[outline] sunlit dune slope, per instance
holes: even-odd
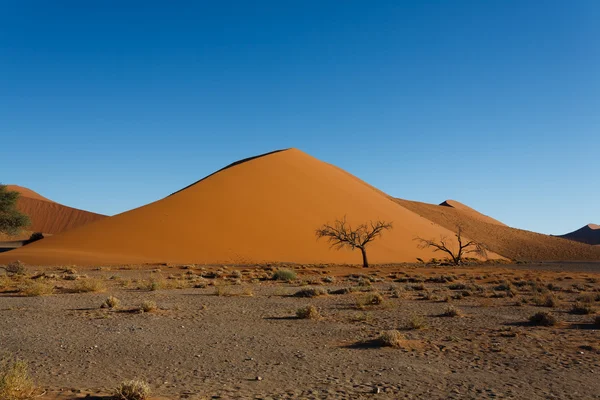
[[[21,195],[17,202],[17,208],[23,213],[29,216],[31,222],[31,226],[27,227],[27,231],[40,232],[51,234],[55,234],[84,225],[91,222],[104,218],[105,216],[98,214],[66,206],[54,202],[29,189],[15,185],[7,185],[9,190],[19,192]]]
[[[577,230],[561,236],[560,237],[574,241],[585,243],[592,245],[600,245],[600,225],[594,224],[589,224]]]
[[[394,222],[394,229],[384,233],[381,239],[372,243],[367,253],[372,263],[414,261],[417,257],[428,258],[440,255],[429,250],[418,249],[413,238],[417,236],[429,237],[452,233],[438,225],[400,206],[385,195],[344,171],[316,159],[296,149],[289,149],[242,161],[223,169],[164,199],[113,217],[107,218],[1,255],[0,262],[19,258],[27,263],[40,265],[67,264],[89,265],[135,263],[229,263],[233,264],[270,262],[327,263],[360,263],[360,253],[347,250],[335,251],[324,240],[316,241],[315,230],[323,224],[344,216],[353,224],[379,219]]]
[[[454,200],[449,199],[441,203],[440,206],[451,207],[456,209],[466,214],[472,219],[479,220],[483,222],[500,225],[502,226],[506,226],[505,224],[495,219],[481,213],[466,205]]]
[[[399,199],[395,199],[398,204],[446,228],[455,230],[459,223],[462,227],[465,235],[486,244],[488,248],[499,254],[514,260],[534,261],[600,261],[600,247],[574,242],[561,238],[508,227],[497,223],[490,223],[484,222],[470,211],[465,212],[459,208],[455,208]]]

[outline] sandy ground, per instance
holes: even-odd
[[[160,272],[125,269],[78,271],[79,280],[71,280],[75,271],[54,270],[32,281],[31,275],[14,280],[3,277],[0,286],[0,350],[28,361],[31,373],[47,399],[102,398],[124,379],[137,378],[148,381],[156,398],[263,398],[345,398],[470,399],[493,398],[534,399],[576,399],[600,397],[600,343],[593,315],[579,315],[568,312],[577,300],[593,307],[600,307],[600,265],[566,264],[545,269],[543,265],[514,268],[491,266],[457,268],[393,266],[368,269],[345,267],[306,268],[299,270],[298,279],[289,283],[270,280],[273,270],[162,267]],[[383,330],[398,329],[404,337],[399,348],[382,347],[372,342]],[[554,327],[531,326],[527,318],[538,311],[550,311],[560,322]],[[308,298],[292,296],[305,288],[322,288],[331,292],[343,288],[355,288],[353,292]],[[295,310],[309,304],[317,306],[323,318],[319,320],[297,319]],[[51,287],[54,294],[28,297],[26,288],[34,281]],[[121,299],[121,307],[115,310],[99,308],[109,294]],[[378,291],[384,298],[382,305],[366,305],[366,297]],[[138,312],[139,305],[149,299],[159,307],[151,312]],[[536,306],[534,302],[549,295],[557,302],[551,307]],[[98,292],[70,293],[90,281]],[[458,309],[463,316],[449,317],[441,316],[450,305]],[[410,322],[424,327],[413,330]]]

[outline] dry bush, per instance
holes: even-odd
[[[273,280],[276,280],[288,282],[296,280],[297,276],[295,272],[291,270],[287,269],[282,269],[275,271],[275,272],[272,277]]]
[[[8,264],[4,267],[6,272],[6,273],[14,275],[24,275],[26,271],[25,266],[25,264],[18,260]]]
[[[372,292],[374,293],[369,293],[357,300],[356,304],[358,308],[361,308],[367,306],[380,305],[384,302],[384,298],[381,294],[377,292]]]
[[[595,314],[595,309],[589,304],[586,303],[576,302],[571,308],[569,312],[572,314],[581,315]]]
[[[31,297],[49,295],[53,293],[54,285],[39,281],[35,281],[33,282],[29,282],[22,286],[20,288],[19,292],[25,296]]]
[[[421,316],[417,315],[413,315],[409,321],[408,322],[407,329],[419,330],[425,329],[429,326],[425,318]]]
[[[32,380],[29,375],[27,365],[24,361],[20,360],[5,359],[0,361],[0,399],[5,400],[24,400],[33,399],[35,394],[35,387]]]
[[[143,312],[151,312],[157,309],[157,305],[156,302],[149,300],[144,300],[140,306],[140,310]]]
[[[394,347],[401,347],[404,337],[399,331],[395,330],[389,330],[381,333],[377,340],[377,341],[381,346]]]
[[[312,305],[308,305],[308,306],[300,308],[296,311],[296,317],[300,319],[312,319],[314,320],[321,319],[321,315],[319,311],[316,307]]]
[[[459,317],[463,316],[463,315],[462,311],[457,308],[453,306],[448,306],[441,315],[445,317]]]
[[[326,289],[319,287],[315,288],[309,287],[308,288],[304,288],[299,290],[299,291],[294,294],[295,297],[309,297],[309,298],[327,295],[328,293]]]
[[[145,382],[140,380],[131,380],[123,382],[116,388],[114,397],[119,400],[144,400],[148,398],[150,394],[150,389],[149,385]]]
[[[104,308],[115,309],[119,308],[120,304],[121,303],[119,299],[113,296],[110,296],[102,303],[101,308]]]
[[[537,306],[547,307],[551,307],[552,308],[557,307],[559,302],[558,301],[556,297],[552,294],[547,294],[544,296],[534,296],[532,299],[532,303]]]
[[[555,316],[554,316],[548,312],[538,312],[530,317],[529,320],[533,325],[544,326],[553,326],[557,324],[558,322]]]
[[[100,279],[94,278],[84,279],[80,280],[72,287],[71,292],[76,293],[88,293],[93,292],[98,293],[106,291],[106,286],[104,282]]]

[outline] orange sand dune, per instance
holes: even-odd
[[[600,245],[600,225],[594,224],[589,224],[577,230],[564,235],[560,235],[560,237],[571,240],[575,241],[589,244],[594,245]]]
[[[509,227],[502,224],[484,222],[477,212],[473,213],[469,207],[467,211],[456,208],[399,199],[394,200],[402,206],[446,228],[455,230],[458,224],[462,225],[464,234],[485,244],[495,252],[511,259],[529,261],[600,261],[600,247],[574,242],[557,237],[546,235]]]
[[[394,229],[385,233],[381,239],[372,243],[367,253],[372,263],[415,261],[417,257],[428,259],[440,254],[417,248],[414,236],[431,237],[453,235],[450,231],[400,206],[385,195],[344,171],[316,159],[296,149],[289,149],[241,161],[223,169],[164,199],[110,218],[106,218],[0,255],[0,263],[19,259],[29,264],[46,265],[68,264],[87,265],[135,263],[229,263],[233,264],[271,262],[326,263],[360,263],[360,252],[331,250],[325,241],[316,241],[315,231],[320,225],[345,215],[352,224],[378,219],[394,222]]]
[[[481,213],[457,201],[449,199],[441,203],[440,206],[452,207],[464,213],[468,214],[470,218],[476,219],[488,223],[495,224],[503,226],[507,226],[505,224],[495,219]]]
[[[62,205],[49,200],[35,192],[26,188],[14,185],[7,185],[9,190],[18,191],[21,195],[17,202],[17,208],[23,213],[29,216],[31,221],[31,226],[27,227],[27,231],[40,232],[54,234],[78,227],[106,217],[102,215]]]

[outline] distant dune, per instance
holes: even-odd
[[[272,262],[325,263],[360,263],[360,252],[331,250],[325,241],[316,241],[315,230],[323,224],[344,216],[353,224],[379,219],[394,221],[394,229],[386,233],[368,249],[369,260],[374,263],[413,261],[418,257],[429,259],[440,254],[419,249],[413,240],[415,236],[432,237],[453,234],[439,225],[400,206],[386,195],[346,172],[295,149],[289,149],[237,162],[157,202],[65,232],[19,249],[0,255],[0,262],[19,259],[28,263],[42,265],[71,264],[85,265],[139,263],[202,263],[234,264]]]
[[[574,242],[560,238],[509,227],[470,208],[442,206],[400,199],[394,199],[398,204],[450,230],[455,230],[458,224],[462,225],[464,234],[485,244],[493,251],[510,259],[528,261],[600,261],[600,249],[589,245]],[[488,218],[496,222],[485,222]]]
[[[20,211],[30,217],[32,224],[27,229],[28,232],[41,232],[49,234],[57,234],[86,224],[106,217],[98,214],[66,206],[54,202],[27,188],[15,185],[7,185],[9,190],[18,191],[21,195],[17,202],[17,206]],[[23,236],[22,233],[19,237]]]
[[[594,224],[589,224],[577,230],[564,235],[560,235],[560,237],[571,240],[592,245],[600,245],[600,225]]]
[[[473,219],[479,220],[483,222],[504,226],[508,226],[503,223],[499,221],[481,213],[457,201],[453,200],[446,200],[440,204],[440,206],[451,207],[456,209],[464,213]]]

